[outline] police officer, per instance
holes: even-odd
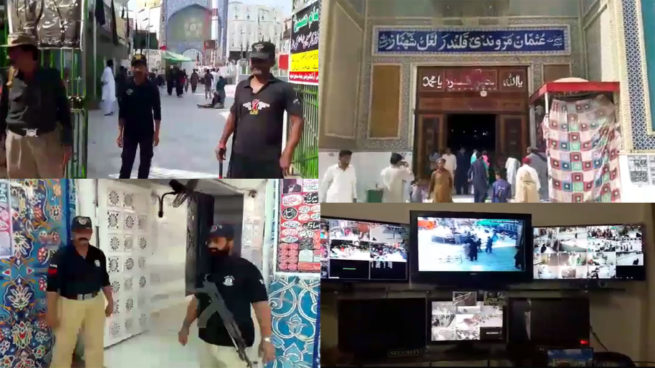
[[[27,33],[9,34],[7,47],[11,64],[0,98],[0,133],[6,136],[7,174],[9,178],[63,178],[65,167],[72,154],[73,137],[70,108],[65,87],[58,70],[39,66],[38,58],[39,52],[35,38]]]
[[[106,266],[106,257],[101,250],[89,244],[93,232],[90,218],[78,216],[72,220],[72,243],[58,250],[48,267],[46,323],[54,330],[56,337],[51,368],[71,368],[73,352],[78,338],[78,332],[83,328],[86,368],[102,368],[104,347],[103,339],[105,318],[110,316],[113,309],[113,297]],[[107,307],[100,291],[102,291],[108,302]]]
[[[255,338],[254,326],[251,316],[251,304],[253,308],[261,330],[262,341],[259,347],[259,352],[265,364],[275,359],[275,350],[271,342],[271,310],[268,303],[267,293],[261,273],[252,263],[242,258],[230,255],[234,244],[234,230],[230,225],[215,225],[210,229],[208,245],[211,262],[210,272],[199,279],[196,287],[201,287],[205,277],[216,285],[228,308],[232,312],[247,346],[251,347]],[[201,348],[200,363],[200,368],[224,368],[245,367],[245,363],[241,361],[230,337],[219,315],[214,313],[209,319],[205,328],[199,328],[199,337],[204,343]],[[183,325],[178,335],[179,342],[185,346],[188,340],[189,328],[193,322],[211,304],[208,295],[197,293],[189,304]]]
[[[235,99],[216,150],[218,161],[225,160],[227,141],[234,132],[228,176],[234,178],[280,178],[288,174],[295,148],[301,138],[304,124],[302,105],[298,96],[290,84],[279,80],[271,74],[270,70],[275,64],[275,45],[269,42],[258,42],[253,45],[250,55],[250,67],[252,75],[246,80],[239,83],[235,91]],[[292,126],[286,145],[282,151],[283,126],[285,109],[287,112]]]
[[[133,57],[131,64],[133,77],[128,82],[119,100],[119,132],[117,140],[118,147],[122,147],[122,164],[119,178],[130,178],[138,146],[140,153],[140,162],[138,172],[138,178],[148,178],[153,154],[153,146],[158,146],[161,120],[161,110],[159,88],[148,80],[147,62],[143,55],[138,54]]]

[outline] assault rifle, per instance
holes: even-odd
[[[236,349],[241,360],[245,362],[248,368],[253,368],[253,364],[249,359],[246,353],[246,343],[236,322],[233,314],[228,308],[222,296],[213,282],[208,281],[208,274],[203,282],[203,287],[195,290],[198,293],[206,294],[210,299],[210,305],[202,312],[198,318],[198,328],[207,328],[207,323],[212,315],[218,313],[221,318],[226,329]]]

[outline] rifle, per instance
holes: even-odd
[[[198,328],[206,328],[209,318],[217,312],[220,316],[227,331],[238,353],[240,359],[245,362],[248,368],[253,368],[253,365],[246,354],[246,344],[244,339],[231,311],[229,310],[216,286],[213,282],[208,281],[208,275],[205,275],[205,279],[203,282],[203,287],[195,290],[198,293],[206,294],[210,299],[210,305],[202,312],[198,318]]]

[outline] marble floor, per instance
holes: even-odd
[[[180,304],[153,314],[150,327],[148,331],[121,342],[105,350],[105,368],[139,367],[144,368],[175,368],[198,367],[197,353],[200,342],[197,330],[197,324],[193,324],[190,332],[188,344],[184,346],[179,344],[177,335],[186,311],[186,304]]]

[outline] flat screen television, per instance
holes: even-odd
[[[534,227],[533,267],[535,280],[645,280],[646,273],[642,225],[626,224],[622,225],[563,226],[551,227]]]
[[[532,264],[529,252],[532,240],[531,214],[486,213],[478,212],[438,212],[410,211],[410,261],[413,281],[479,285],[526,281],[530,280],[532,275]]]
[[[323,280],[346,281],[408,281],[408,226],[402,224],[338,218],[322,217],[321,222],[321,246],[322,250],[321,269],[321,276]]]
[[[509,328],[508,337],[511,344],[521,346],[529,345],[568,348],[583,347],[588,344],[590,337],[590,306],[588,298],[511,298],[509,302],[508,322]]]
[[[341,352],[349,353],[359,357],[368,357],[373,358],[408,355],[407,352],[424,350],[426,346],[426,298],[386,298],[384,299],[341,299],[338,304],[338,347]]]
[[[456,301],[430,300],[428,305],[429,315],[428,337],[431,344],[448,343],[459,343],[465,341],[496,342],[504,342],[505,338],[504,307],[487,305],[480,301],[476,301],[466,304],[466,300]]]

